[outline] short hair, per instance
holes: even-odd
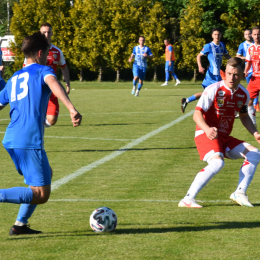
[[[216,27],[212,29],[212,33],[216,31],[218,31],[220,34],[221,32],[220,28]]]
[[[228,66],[228,65],[233,67],[235,68],[240,67],[241,70],[244,71],[244,63],[242,59],[238,57],[233,57],[229,59],[226,66]]]
[[[260,27],[258,26],[254,26],[252,29],[252,31],[255,30],[260,30]]]
[[[47,22],[43,23],[40,27],[40,28],[45,27],[50,27],[52,30],[52,27],[50,23]]]
[[[139,38],[143,38],[145,41],[145,37],[143,36],[139,36],[138,40]]]
[[[243,32],[250,31],[248,32],[252,33],[251,29],[245,29],[245,31]]]
[[[165,37],[164,42],[165,40],[169,42],[169,40],[170,39],[166,38]]]
[[[39,31],[37,31],[37,32],[29,36],[28,36],[23,40],[21,49],[27,59],[28,58],[34,57],[35,54],[40,50],[41,50],[44,52],[48,50],[50,46],[49,45],[48,41],[44,34],[43,34]]]

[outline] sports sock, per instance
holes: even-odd
[[[165,71],[165,77],[166,75],[165,79],[166,77],[166,82],[168,82],[170,78],[170,74],[169,71]]]
[[[14,203],[17,204],[25,203],[27,204],[31,203],[33,196],[33,192],[30,188],[20,187],[13,187],[15,188],[4,189],[0,189],[0,202]]]
[[[138,83],[138,90],[140,91],[142,87],[142,85],[144,84]]]
[[[260,153],[258,149],[256,149],[249,151],[246,155],[246,159],[245,159],[241,168],[239,172],[239,180],[237,188],[238,189],[234,192],[241,193],[246,193],[246,191],[253,178],[254,175],[258,164],[260,160]]]
[[[51,127],[51,125],[46,117],[44,125],[46,127]]]
[[[224,165],[224,161],[220,159],[211,159],[208,165],[197,174],[187,193],[187,195],[183,198],[186,199],[195,199],[195,198],[201,189],[209,182],[211,178],[215,175],[222,169]]]
[[[191,96],[186,99],[187,104],[188,103],[195,101],[196,99],[195,95]]]
[[[253,106],[248,106],[248,113],[254,125],[256,125],[255,110]]]
[[[136,82],[133,78],[133,87],[136,87],[137,81]]]
[[[176,79],[174,80],[178,80],[178,77],[177,76],[173,71],[171,75]]]
[[[22,223],[26,224],[28,223],[28,219],[30,218],[37,206],[38,205],[30,204],[21,204],[18,214],[15,224],[15,225],[22,226],[21,222]]]

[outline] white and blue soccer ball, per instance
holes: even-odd
[[[92,213],[90,217],[90,227],[96,232],[109,232],[114,231],[117,225],[117,216],[115,212],[111,209],[107,207],[101,207],[96,209],[92,212]]]

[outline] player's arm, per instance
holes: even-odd
[[[82,118],[82,117],[79,112],[75,109],[63,87],[61,83],[57,80],[55,76],[49,75],[45,78],[46,85],[47,84],[57,98],[61,100],[61,101],[66,107],[69,110],[72,122],[74,127],[79,126],[81,122]]]
[[[252,61],[247,61],[244,72],[246,78],[248,76],[248,72],[252,65]]]
[[[247,106],[245,106],[240,110],[239,117],[240,119],[245,128],[253,135],[258,143],[260,143],[260,135],[257,130],[252,121],[247,112]]]
[[[228,53],[223,55],[226,59],[230,59],[231,57]]]
[[[206,136],[211,140],[213,140],[217,138],[218,136],[218,132],[217,128],[214,127],[210,127],[206,122],[201,111],[199,110],[195,110],[193,117],[193,119],[199,127],[201,129],[205,132]]]
[[[150,48],[149,47],[147,53],[144,53],[143,56],[150,59],[153,59],[153,55]]]
[[[71,93],[70,92],[70,79],[68,67],[66,64],[65,66],[61,67],[60,67],[64,78],[66,83],[67,90],[67,94]]]
[[[0,75],[4,76],[3,75],[4,69],[4,66],[0,66]]]
[[[204,74],[205,69],[202,67],[201,61],[201,57],[205,55],[201,53],[200,52],[197,56],[197,60],[198,68],[200,73]]]
[[[243,59],[243,60],[247,58],[237,53],[236,56],[237,57]]]

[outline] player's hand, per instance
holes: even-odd
[[[169,66],[171,66],[171,61],[169,61]]]
[[[148,56],[146,52],[145,54],[144,52],[143,57],[147,57]]]
[[[2,71],[3,72],[5,67],[4,66],[0,66],[0,71]]]
[[[66,92],[69,96],[70,90],[70,86],[68,86],[67,82],[66,84],[66,88],[67,88]]]
[[[216,127],[212,127],[206,132],[205,132],[207,136],[210,140],[213,140],[217,138],[218,136],[218,129]]]
[[[80,125],[82,120],[82,116],[78,111],[74,109],[74,111],[70,112],[71,120],[71,121],[73,125],[73,127],[76,127]]]
[[[246,78],[248,76],[248,72],[244,72],[244,77]]]
[[[257,131],[255,134],[254,132],[254,136],[257,142],[260,144],[260,135]]]
[[[205,69],[203,67],[199,67],[199,72],[203,74],[204,74]]]
[[[132,60],[131,56],[128,60],[128,62],[131,62]]]

